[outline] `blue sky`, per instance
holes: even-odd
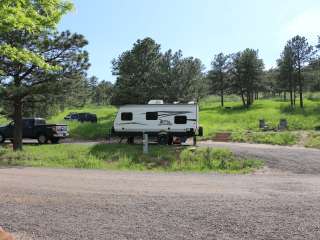
[[[87,49],[90,54],[90,61],[92,65],[88,75],[94,75],[101,79],[114,82],[115,78],[111,73],[111,60],[119,55],[124,51],[130,49],[135,41],[140,38],[151,37],[162,46],[162,50],[165,51],[170,48],[174,50],[181,49],[185,57],[193,56],[201,59],[207,70],[210,68],[210,63],[214,55],[220,52],[231,53],[248,48],[259,49],[260,55],[264,60],[267,69],[273,66],[287,40],[297,34],[305,35],[313,45],[317,42],[317,35],[320,35],[320,0],[184,0],[74,0],[76,10],[64,17],[58,30],[69,30],[85,35],[89,42]]]

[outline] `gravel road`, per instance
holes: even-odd
[[[246,175],[197,174],[185,173],[148,173],[83,170],[36,169],[32,168],[1,168],[0,173],[0,225],[17,235],[19,239],[48,239],[52,240],[89,239],[252,239],[320,239],[320,176],[316,175],[284,173],[271,170],[260,171],[254,174]]]
[[[230,143],[200,142],[199,146],[227,147],[238,154],[252,156],[264,159],[267,167],[253,174],[245,175],[200,174],[188,173],[151,173],[81,170],[42,169],[28,168],[0,168],[0,225],[16,235],[18,240],[41,239],[51,240],[90,239],[266,239],[320,239],[320,150],[295,147],[287,147]]]
[[[199,146],[205,147],[206,146],[213,147],[217,147],[228,148],[238,155],[242,155],[249,156],[259,159],[263,159],[268,167],[272,169],[291,172],[301,174],[320,174],[320,150],[301,147],[296,147],[280,146],[261,144],[235,143],[221,143],[209,141],[204,142],[199,142]]]

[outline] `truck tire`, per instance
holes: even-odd
[[[39,134],[37,139],[39,144],[46,144],[48,140],[46,136],[47,135],[41,134]]]
[[[51,141],[52,144],[59,144],[60,139],[58,138],[52,138]]]
[[[0,135],[0,143],[4,143],[6,139],[5,138],[3,134],[1,132]]]
[[[167,145],[168,143],[168,135],[166,134],[162,134],[158,135],[158,144],[163,145]]]

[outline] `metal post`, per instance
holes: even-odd
[[[196,136],[193,136],[193,146],[196,146],[197,144],[197,140]]]
[[[143,152],[144,154],[148,154],[149,153],[148,142],[148,134],[144,133],[143,134]]]

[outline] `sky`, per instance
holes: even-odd
[[[111,72],[111,61],[125,51],[131,49],[134,42],[138,39],[150,37],[160,44],[163,52],[169,49],[176,50],[182,49],[184,57],[192,56],[201,59],[206,69],[210,69],[210,64],[215,54],[222,52],[226,54],[237,52],[248,48],[259,49],[259,55],[263,60],[267,69],[275,66],[286,41],[298,34],[305,36],[311,44],[315,45],[320,34],[320,0],[314,0],[172,0],[74,0],[75,10],[64,17],[59,26],[59,30],[70,30],[84,35],[90,43],[86,48],[90,55],[90,61],[92,65],[89,71],[89,76],[97,76],[100,80],[115,81],[115,77]]]

